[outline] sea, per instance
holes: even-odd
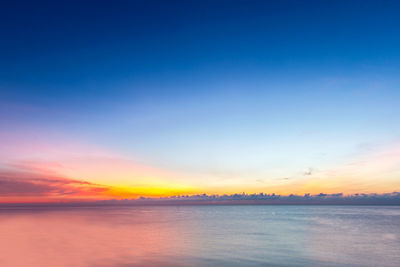
[[[69,266],[247,266],[400,266],[400,206],[336,206],[232,205],[195,205],[193,206],[128,206],[86,207],[0,207],[0,266]]]

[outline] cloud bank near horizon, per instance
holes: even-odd
[[[280,205],[284,204],[293,205],[299,204],[300,205],[357,205],[400,205],[400,192],[394,192],[390,193],[379,194],[371,193],[373,194],[360,193],[348,195],[344,195],[343,193],[329,194],[322,193],[313,195],[309,194],[301,195],[289,195],[267,194],[263,193],[255,194],[248,194],[244,193],[240,194],[209,195],[205,194],[191,195],[180,195],[171,197],[149,198],[142,197],[138,199],[111,200],[99,201],[96,203],[107,204],[114,204],[119,205],[123,204],[140,205],[150,205],[154,204],[159,205],[194,205],[245,204],[253,204]]]

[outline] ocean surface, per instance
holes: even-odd
[[[0,208],[0,266],[176,266],[400,266],[400,206],[250,206],[169,206],[62,208]]]

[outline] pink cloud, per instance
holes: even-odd
[[[109,187],[88,182],[64,177],[51,170],[46,170],[40,166],[36,167],[32,166],[32,163],[24,164],[22,161],[8,166],[7,165],[0,168],[0,201],[6,201],[10,198],[16,198],[33,197],[38,199],[55,198],[95,198],[108,193]]]

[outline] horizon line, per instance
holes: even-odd
[[[62,199],[25,202],[0,202],[0,207],[22,207],[45,206],[115,206],[134,205],[132,206],[151,205],[400,205],[400,192],[395,191],[390,193],[358,193],[346,195],[342,193],[327,194],[321,193],[312,195],[308,193],[301,195],[292,194],[288,195],[281,195],[273,193],[269,194],[261,193],[248,194],[244,192],[240,194],[213,194],[209,195],[205,193],[201,194],[168,196],[160,197],[144,197],[120,199]]]

